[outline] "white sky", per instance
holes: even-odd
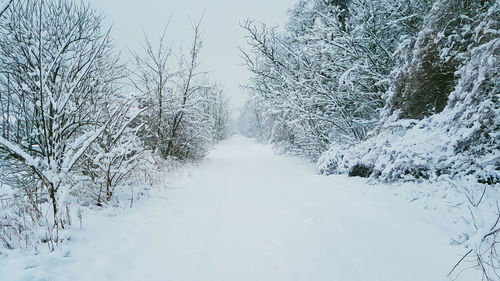
[[[245,95],[239,86],[245,82],[250,74],[243,65],[237,46],[245,46],[244,32],[239,26],[239,22],[243,22],[247,18],[251,18],[269,25],[278,25],[283,26],[287,18],[287,9],[292,7],[296,0],[186,0],[144,0],[140,1],[120,0],[88,0],[96,9],[105,14],[109,25],[113,24],[112,35],[118,48],[122,51],[124,56],[128,55],[127,48],[139,52],[143,41],[143,29],[153,43],[160,36],[167,21],[172,16],[167,32],[167,42],[174,42],[174,50],[179,50],[182,44],[187,48],[191,41],[192,32],[189,19],[198,20],[205,10],[202,27],[204,43],[201,56],[203,70],[209,71],[211,79],[221,83],[225,86],[226,94],[230,99],[233,106],[237,107],[245,101]]]

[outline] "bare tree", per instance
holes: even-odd
[[[232,121],[230,113],[230,108],[229,102],[224,94],[224,90],[216,85],[211,88],[207,89],[208,100],[209,102],[206,108],[206,112],[210,117],[212,124],[212,139],[215,144],[225,139],[230,135],[231,131]]]
[[[168,84],[173,77],[178,73],[171,72],[169,63],[172,52],[172,47],[167,45],[166,41],[167,23],[159,40],[158,48],[155,48],[145,33],[145,43],[143,47],[144,55],[133,53],[135,61],[135,69],[131,71],[132,75],[130,80],[134,87],[140,94],[139,98],[142,106],[148,108],[143,116],[146,126],[142,129],[146,132],[145,137],[145,144],[150,148],[159,150],[161,154],[167,154],[163,147],[168,124],[165,119],[165,103],[169,102],[167,99],[172,90]]]
[[[141,95],[140,99],[142,106],[148,108],[140,117],[144,124],[142,136],[148,148],[156,150],[165,158],[172,157],[180,159],[199,158],[204,154],[210,143],[210,118],[203,110],[208,98],[203,90],[211,87],[206,78],[206,73],[199,70],[200,65],[199,56],[202,47],[201,32],[201,21],[192,22],[193,34],[193,41],[187,55],[181,54],[179,58],[179,68],[172,72],[169,68],[170,64],[169,59],[172,53],[171,47],[166,47],[165,40],[166,28],[160,38],[159,46],[155,49],[146,37],[145,56],[135,55],[136,66],[133,72],[132,83]]]

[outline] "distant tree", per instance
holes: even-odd
[[[179,68],[175,70],[170,70],[170,65],[171,48],[167,47],[165,41],[165,30],[160,39],[159,45],[156,49],[146,37],[145,56],[135,55],[136,66],[133,72],[132,83],[140,94],[139,101],[146,110],[139,117],[144,124],[141,135],[147,147],[157,151],[165,158],[173,157],[179,159],[195,159],[203,157],[212,142],[212,130],[214,125],[212,116],[204,109],[214,101],[212,94],[215,90],[206,77],[206,73],[200,71],[199,55],[202,47],[201,30],[201,21],[192,24],[193,34],[193,41],[188,53],[179,55]]]
[[[210,119],[212,131],[212,139],[213,143],[218,143],[223,140],[227,138],[231,133],[232,126],[232,122],[229,102],[224,94],[224,90],[220,87],[216,85],[212,86],[204,89],[205,93],[203,94],[208,97],[207,99],[208,103],[206,105],[205,109],[205,113]]]
[[[166,103],[170,101],[173,90],[169,84],[174,76],[179,74],[170,69],[169,61],[172,54],[171,46],[167,46],[166,38],[167,24],[164,29],[156,49],[145,34],[145,43],[143,49],[144,53],[143,57],[134,52],[135,64],[135,68],[132,72],[132,77],[130,80],[136,89],[140,94],[139,98],[141,105],[148,109],[141,116],[145,125],[142,130],[144,143],[149,148],[158,150],[163,155],[168,156],[167,146],[169,125],[166,110]]]
[[[238,129],[239,133],[245,136],[249,137],[254,138],[260,141],[268,141],[270,138],[270,133],[272,124],[265,124],[266,119],[264,105],[257,105],[256,96],[248,97],[246,101],[240,110],[239,115],[237,122]]]

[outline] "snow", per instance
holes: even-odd
[[[1,136],[0,137],[0,145],[4,146],[14,153],[20,157],[25,161],[27,165],[34,167],[38,167],[38,165],[39,161],[32,157],[28,154],[24,152],[21,148],[14,144],[9,141]]]
[[[258,144],[247,138],[236,136],[215,148],[204,162],[191,170],[189,174],[170,183],[164,189],[151,192],[150,198],[137,202],[134,208],[121,210],[85,211],[82,230],[73,230],[71,241],[61,246],[54,252],[27,256],[16,250],[8,256],[0,256],[0,280],[240,280],[278,280],[401,281],[450,280],[445,276],[463,254],[463,248],[450,246],[450,239],[458,226],[448,221],[441,212],[423,208],[424,200],[408,201],[410,186],[398,188],[379,185],[368,185],[365,180],[336,175],[327,177],[315,174],[314,166],[299,159],[276,155],[269,146]],[[480,280],[475,271],[467,271],[456,280]],[[394,196],[400,192],[405,196]]]
[[[0,14],[6,10],[10,4],[11,1],[9,0],[1,0],[0,3]]]

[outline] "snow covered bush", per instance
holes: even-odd
[[[102,133],[109,123],[102,109],[107,107],[115,82],[120,76],[117,59],[112,52],[112,46],[108,33],[102,31],[101,25],[102,17],[86,5],[68,1],[14,1],[5,16],[9,19],[3,21],[0,36],[1,91],[7,95],[2,95],[3,134],[0,138],[0,152],[4,160],[3,171],[10,173],[17,173],[19,182],[31,182],[43,197],[48,196],[52,211],[51,219],[55,228],[64,227],[63,204],[68,198],[71,187],[71,176],[83,154]],[[22,166],[22,171],[13,171],[9,168]],[[12,187],[19,186],[19,183],[8,182]],[[10,179],[4,175],[2,179]]]
[[[137,117],[141,112],[139,109],[130,110],[134,105],[133,100],[125,100],[125,103],[116,103],[113,112],[108,112],[109,123],[101,135],[89,148],[84,154],[81,163],[77,168],[79,169],[81,174],[86,176],[87,180],[82,175],[79,179],[80,182],[88,181],[85,189],[90,192],[88,196],[95,200],[96,205],[101,206],[111,200],[117,187],[130,179],[135,170],[139,169],[143,162],[144,149],[142,143],[139,138],[138,133],[143,124],[135,124]]]
[[[497,280],[500,276],[500,257],[498,253],[500,240],[500,194],[498,188],[487,185],[477,186],[472,185],[463,190],[468,200],[467,208],[469,215],[468,217],[462,217],[468,225],[468,229],[455,237],[452,242],[453,245],[460,245],[464,247],[466,252],[458,261],[448,275],[454,277],[460,275],[463,271],[471,268],[475,268],[481,271],[483,275],[483,280],[492,281]]]

